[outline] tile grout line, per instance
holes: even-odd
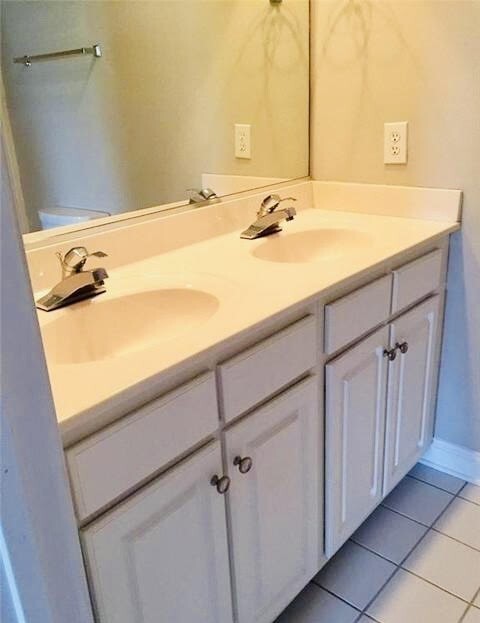
[[[378,557],[392,564],[396,567],[400,566],[401,562],[397,562],[392,560],[377,552],[367,546],[352,539],[350,539],[352,542]],[[407,557],[411,554],[426,534],[426,532],[415,544],[408,552]],[[428,527],[425,531],[428,532]],[[405,559],[402,557],[402,561]]]
[[[385,505],[381,502],[380,506],[405,518],[423,527],[433,531],[461,544],[476,552],[480,552],[480,549],[479,549],[456,538],[443,532],[437,528],[434,527],[434,525],[440,518],[444,511],[437,517],[431,526],[423,523],[397,510]],[[477,506],[476,504],[457,495],[450,494],[454,496],[447,506],[444,510],[457,498],[462,500],[473,504]]]
[[[444,533],[439,530],[439,529],[432,526],[431,530],[437,534],[440,534],[466,547],[475,552],[480,553],[480,549],[479,549],[460,540],[450,535]]]
[[[461,493],[470,485],[480,488],[480,486],[475,484],[468,481],[463,481],[464,483],[459,489],[457,493],[430,482],[422,479],[409,473],[405,476],[431,486],[442,491],[458,497],[463,500],[471,503],[477,505],[475,506],[480,506],[480,502],[477,502],[468,498],[462,496]]]
[[[480,502],[477,502],[468,498],[463,497],[460,495],[463,490],[467,488],[470,485],[476,487],[480,489],[480,485],[476,485],[467,481],[466,481],[464,486],[463,486],[459,492],[458,496],[463,500],[467,501],[478,506],[480,506]]]
[[[474,602],[476,601],[477,597],[479,597],[480,595],[480,585],[478,589],[475,593],[472,599],[471,604],[472,605],[476,607]]]
[[[432,581],[425,578],[405,567],[401,566],[400,568],[404,571],[414,576],[435,587],[452,596],[466,604],[468,606],[470,606],[472,602],[444,588]]]
[[[474,603],[476,599],[480,594],[480,586],[479,588],[475,593],[471,601],[467,606],[467,607],[458,622],[458,623],[462,623],[467,615],[472,609],[475,610],[480,610]]]
[[[468,502],[476,506],[480,506],[480,503],[474,501],[464,497],[460,496],[459,495],[459,499],[463,500],[464,501]]]
[[[465,488],[468,483],[467,481],[463,481],[464,484],[460,486],[456,494],[455,492],[445,488],[422,479],[409,473],[404,477],[406,477],[411,478],[419,482],[430,485],[431,486],[442,491],[450,494],[456,496]]]
[[[458,622],[458,623],[462,623],[464,621],[467,614],[470,609],[470,607],[472,606],[468,605],[467,606],[460,618]]]
[[[410,520],[419,525],[425,528],[429,529],[431,527],[427,524],[425,524],[395,509],[386,505],[383,502],[379,505],[386,509],[399,515]]]
[[[318,588],[326,592],[358,612],[360,616],[363,612],[356,606],[355,606],[344,598],[336,594],[330,590],[322,586],[316,582],[314,578],[309,582],[313,584]]]

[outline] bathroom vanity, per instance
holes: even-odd
[[[265,192],[197,211],[83,236],[82,243],[107,251],[111,261],[106,294],[62,310],[39,314],[94,610],[100,623],[148,621],[271,623],[423,455],[432,440],[441,342],[449,234],[458,229],[460,192],[303,183],[280,191],[298,197],[298,217],[273,236],[252,242],[239,238]],[[30,251],[29,258],[33,285],[39,293],[51,282],[55,261],[52,246]],[[143,230],[142,249],[125,247],[133,226]],[[181,325],[168,317],[169,301]],[[73,241],[63,241],[57,248],[64,253]],[[190,219],[187,241],[183,219]]]

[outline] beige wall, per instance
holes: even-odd
[[[290,178],[308,174],[308,141],[309,63],[308,58],[309,0],[288,0],[274,7],[266,0],[73,0],[51,1],[3,0],[3,61],[4,77],[26,200],[34,222],[36,208],[54,204],[95,209],[116,213],[184,199],[187,188],[201,185],[201,173]],[[28,69],[10,62],[13,56],[89,45],[98,42],[102,45],[104,57],[97,61],[81,58],[38,64]],[[252,123],[252,160],[240,160],[234,157],[234,123]]]
[[[437,436],[480,451],[480,0],[312,0],[312,65],[313,87],[311,152],[313,177],[317,179],[456,188],[464,189],[463,231],[452,239],[445,334],[437,416]],[[383,165],[383,122],[409,120],[409,160],[407,165]]]

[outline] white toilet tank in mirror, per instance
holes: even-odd
[[[38,211],[41,229],[49,229],[59,227],[64,227],[96,219],[109,217],[110,213],[105,212],[69,207],[56,206],[50,208],[46,207]]]

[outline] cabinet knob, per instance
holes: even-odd
[[[240,473],[244,474],[248,473],[251,469],[253,465],[253,463],[252,458],[247,456],[245,457],[236,456],[233,461],[233,465],[238,466]]]
[[[228,490],[230,486],[230,478],[227,476],[223,476],[219,477],[218,475],[215,475],[211,478],[210,483],[211,485],[216,487],[218,494],[225,494]]]
[[[388,358],[389,361],[394,361],[396,358],[396,348],[395,348],[388,350],[389,349],[384,349],[383,356]]]
[[[401,342],[403,343],[396,343],[396,348],[398,348],[402,354],[404,354],[408,352],[409,345],[408,344],[406,341]]]

